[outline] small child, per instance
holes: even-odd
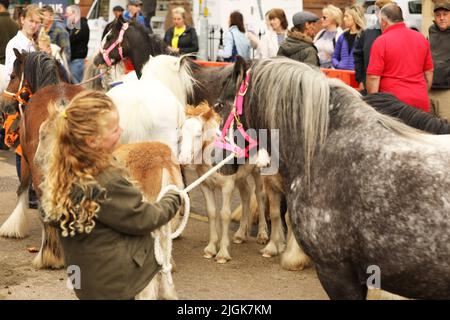
[[[175,192],[169,192],[155,205],[144,201],[141,192],[125,178],[126,174],[115,163],[112,152],[117,147],[122,130],[119,125],[119,114],[112,100],[102,92],[86,90],[74,97],[65,110],[58,113],[56,105],[49,108],[49,119],[54,119],[46,148],[47,163],[43,164],[44,179],[41,185],[42,194],[42,208],[45,213],[45,220],[58,225],[62,232],[61,241],[67,267],[72,266],[80,267],[80,287],[74,289],[78,299],[132,299],[146,287],[160,268],[154,256],[154,242],[150,232],[166,224],[175,215],[181,204],[180,198]]]
[[[39,51],[43,51],[57,59],[60,63],[64,62],[62,57],[60,53],[61,49],[58,45],[51,43],[51,40],[49,36],[45,33],[44,28],[41,28],[41,32],[40,30],[37,40],[38,48]]]

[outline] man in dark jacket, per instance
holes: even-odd
[[[65,13],[67,28],[69,33],[70,39],[71,53],[70,70],[72,74],[72,82],[76,84],[82,81],[84,70],[84,61],[88,53],[88,45],[90,32],[87,19],[81,16],[79,5],[71,5],[66,8],[66,13]]]
[[[372,28],[364,30],[355,45],[354,54],[355,74],[356,80],[359,84],[359,89],[364,95],[367,94],[366,87],[366,71],[368,67],[370,58],[370,51],[372,46],[374,42],[382,33],[381,28],[377,18],[377,24]],[[377,0],[375,3],[377,10],[377,15],[380,9],[386,5],[393,2],[390,0]]]
[[[123,18],[124,8],[119,5],[118,5],[113,8],[114,20],[108,23],[105,28],[102,34],[102,39],[105,37],[112,28],[113,26],[121,16]]]
[[[432,56],[435,68],[431,90],[429,94],[431,102],[432,110],[437,116],[450,120],[450,3],[448,0],[435,3],[434,10],[434,23],[429,29],[429,38]]]
[[[54,11],[52,7],[48,5],[42,6],[43,22],[43,27],[45,28],[45,32],[50,36],[51,42],[59,46],[63,50],[67,60],[70,61],[71,54],[69,33],[62,22],[54,19]]]
[[[316,15],[310,12],[305,11],[296,13],[293,17],[293,23],[294,27],[290,30],[289,29],[286,39],[281,43],[277,56],[284,56],[300,62],[307,63],[315,66],[319,66],[319,61],[317,48],[313,45],[313,40],[315,32],[315,24],[319,19]]]
[[[0,36],[0,64],[5,64],[5,50],[8,43],[17,33],[19,29],[18,25],[12,20],[8,11],[7,10],[9,6],[9,0],[0,0],[0,31],[1,29]]]

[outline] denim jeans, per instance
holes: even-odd
[[[69,65],[72,76],[72,81],[75,85],[76,84],[81,82],[83,78],[84,68],[84,59],[75,59],[71,61]]]

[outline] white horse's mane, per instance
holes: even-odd
[[[192,97],[194,93],[194,85],[196,82],[192,75],[191,69],[188,63],[185,63],[186,56],[177,57],[168,55],[159,55],[155,57],[150,56],[148,62],[143,67],[141,79],[145,81],[148,77],[153,77],[159,80],[171,90],[181,103],[186,104],[188,97]]]

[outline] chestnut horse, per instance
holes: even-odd
[[[48,117],[47,105],[51,101],[61,104],[66,104],[78,93],[83,89],[82,87],[61,82],[61,78],[59,74],[59,65],[53,58],[42,52],[20,53],[14,49],[16,56],[13,72],[6,91],[16,93],[30,91],[32,96],[24,107],[20,128],[20,142],[23,152],[21,167],[21,181],[17,192],[18,196],[18,202],[13,212],[0,229],[0,236],[16,238],[22,238],[28,236],[29,228],[26,213],[28,206],[28,189],[31,182],[39,197],[40,192],[39,187],[41,176],[39,169],[34,162],[35,153],[39,143],[39,129],[44,120]],[[56,229],[46,224],[42,224],[42,242],[40,250],[32,263],[38,268],[60,268],[64,266],[63,258]]]

